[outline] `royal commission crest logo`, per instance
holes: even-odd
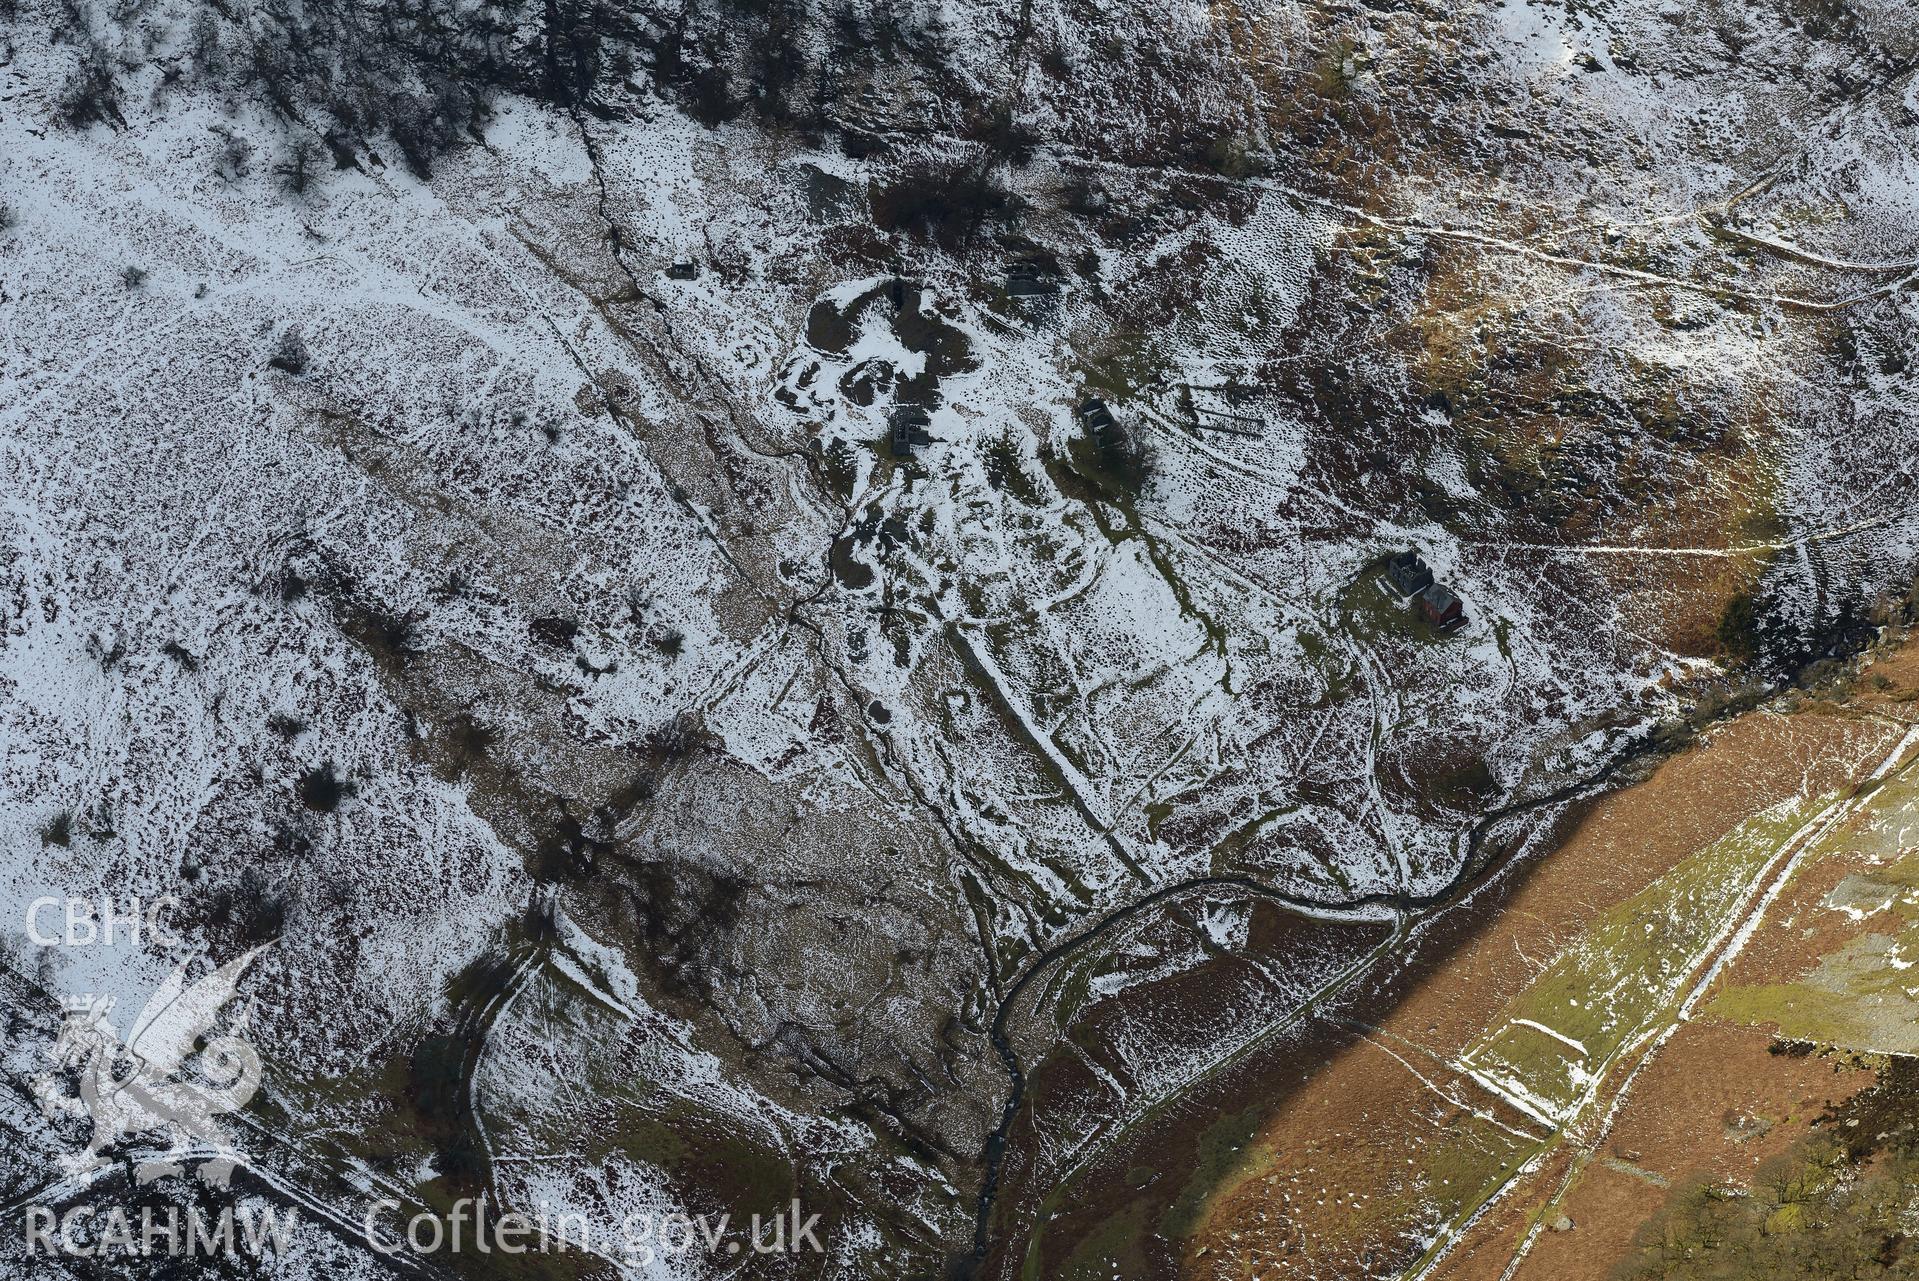
[[[140,1161],[134,1172],[139,1182],[186,1172],[186,1162],[197,1160],[200,1180],[212,1187],[226,1187],[238,1153],[214,1118],[244,1107],[259,1087],[262,1071],[259,1056],[246,1037],[251,1005],[222,1022],[222,1014],[234,999],[241,978],[265,944],[188,984],[185,965],[180,966],[148,1001],[123,1037],[113,1022],[113,999],[69,997],[58,1036],[47,1052],[56,1067],[34,1079],[34,1093],[49,1118],[82,1117],[92,1125],[86,1148],[64,1159],[69,1174],[84,1174],[107,1164],[105,1153],[122,1140],[160,1135],[168,1146]]]

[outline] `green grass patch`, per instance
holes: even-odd
[[[1496,1080],[1562,1114],[1576,1103],[1593,1077],[1616,1050],[1665,1011],[1713,938],[1728,924],[1753,881],[1797,830],[1836,799],[1830,797],[1808,804],[1795,799],[1761,813],[1665,873],[1639,893],[1609,909],[1579,942],[1565,951],[1506,1009],[1504,1019],[1465,1055],[1468,1062]],[[1562,1040],[1527,1023],[1552,1029]]]

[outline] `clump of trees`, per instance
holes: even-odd
[[[1684,1190],[1639,1234],[1636,1251],[1614,1273],[1622,1281],[1682,1281],[1745,1277],[1868,1278],[1911,1276],[1915,1255],[1906,1230],[1913,1209],[1912,1182],[1919,1168],[1908,1146],[1900,1146],[1875,1167],[1863,1170],[1848,1154],[1843,1141],[1819,1135],[1803,1150],[1796,1150],[1761,1167],[1750,1190],[1702,1182]]]
[[[1674,1189],[1666,1204],[1637,1232],[1634,1251],[1614,1271],[1619,1281],[1678,1281],[1726,1278],[1870,1278],[1911,1276],[1919,1256],[1908,1233],[1919,1194],[1919,1066],[1904,1058],[1860,1060],[1879,1071],[1876,1083],[1815,1120],[1807,1137],[1757,1168],[1749,1186],[1729,1186],[1708,1180]],[[1778,1043],[1773,1053],[1806,1054],[1810,1045]]]
[[[292,142],[276,172],[297,192],[312,181],[323,153],[341,168],[388,150],[423,177],[447,149],[481,134],[499,94],[523,94],[585,116],[609,111],[612,97],[647,84],[711,126],[751,113],[780,125],[820,131],[836,123],[838,102],[864,88],[873,72],[903,56],[938,76],[938,33],[913,26],[894,5],[860,9],[843,0],[693,0],[684,4],[590,0],[247,0],[191,7],[178,0],[27,0],[22,17],[45,22],[55,40],[79,51],[60,98],[57,117],[66,127],[120,126],[126,104],[157,78],[156,104],[181,85],[201,86],[266,104],[287,124]]]
[[[1875,609],[1866,605],[1866,586],[1847,582],[1840,570],[1826,565],[1816,550],[1810,556],[1773,559],[1751,588],[1732,597],[1725,605],[1715,633],[1722,653],[1733,662],[1790,678],[1835,660],[1845,659],[1864,651],[1877,636],[1876,617],[1899,613],[1899,603],[1883,603]]]
[[[91,49],[82,55],[79,65],[69,77],[62,91],[55,116],[64,126],[79,128],[99,123],[122,123],[119,86],[111,63],[102,50]]]
[[[983,154],[951,159],[923,159],[906,165],[895,179],[883,185],[876,184],[870,195],[873,224],[883,230],[907,232],[951,249],[966,246],[988,221],[1013,212],[1016,198],[996,176],[991,155]]]

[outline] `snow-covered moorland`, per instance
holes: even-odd
[[[1504,3],[1339,16],[1318,7],[707,5],[676,15],[598,7],[17,6],[0,37],[0,920],[15,1000],[5,1070],[29,1082],[72,993],[113,993],[124,1024],[178,963],[264,950],[245,988],[265,1084],[235,1136],[245,1194],[297,1205],[309,1230],[280,1270],[399,1268],[355,1236],[372,1201],[441,1212],[462,1194],[614,1224],[640,1212],[766,1211],[795,1197],[827,1215],[831,1275],[892,1277],[958,1260],[1012,1269],[1023,1219],[1078,1156],[1392,950],[1408,920],[1544,840],[1564,805],[1696,722],[1867,639],[1913,583],[1913,115],[1909,40],[1891,11]],[[172,947],[46,947],[24,928],[35,899],[171,898]],[[60,1173],[85,1134],[8,1092],[8,1200],[155,1195]],[[1464,626],[1435,630],[1382,586],[1383,558],[1410,547],[1462,599]],[[647,1276],[739,1267],[707,1251],[647,1264],[608,1245],[605,1263]],[[1081,1056],[1090,1093],[1027,1088],[1040,1064]],[[895,447],[898,407],[923,407],[931,444]],[[1111,407],[1118,435],[1089,434],[1075,410],[1090,395]],[[817,1260],[749,1261],[817,1276]]]

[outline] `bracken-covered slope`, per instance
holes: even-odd
[[[1545,850],[1565,809],[1709,719],[1863,644],[1906,609],[1915,571],[1915,41],[1898,5],[880,5],[100,5],[15,0],[0,39],[0,814],[9,982],[7,1202],[186,1197],[186,1184],[61,1172],[85,1132],[34,1105],[64,995],[115,993],[123,1025],[180,960],[262,951],[245,986],[265,1083],[235,1134],[243,1195],[298,1208],[302,1227],[278,1273],[405,1271],[356,1227],[382,1195],[391,1221],[469,1196],[614,1226],[639,1213],[820,1211],[828,1258],[692,1252],[648,1265],[613,1242],[525,1267],[811,1276],[1018,1275],[1037,1224],[1130,1132],[1398,953],[1424,914]],[[43,947],[23,926],[35,898],[172,897],[176,947]],[[1385,557],[1411,547],[1462,600],[1464,625],[1436,630],[1382,586]],[[899,408],[922,409],[928,443],[896,440]],[[19,1275],[64,1275],[71,1262],[15,1253]],[[1091,433],[1075,411],[1091,395],[1116,424]],[[489,1276],[500,1258],[431,1263]]]

